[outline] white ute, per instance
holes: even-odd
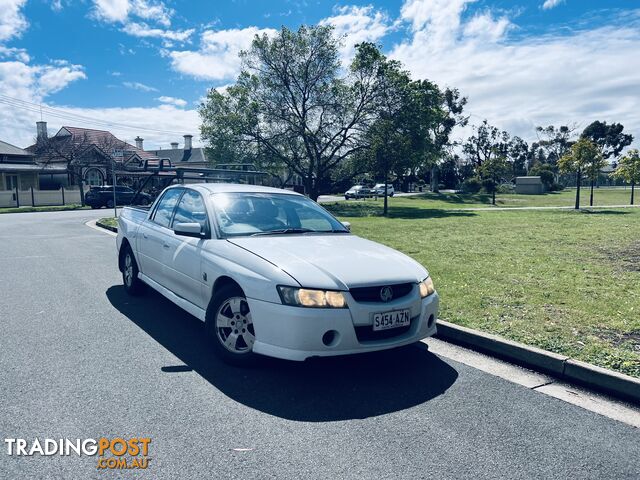
[[[393,348],[416,342],[435,333],[438,307],[438,296],[426,269],[411,258],[393,249],[351,234],[348,225],[340,222],[319,205],[306,197],[286,190],[248,185],[200,183],[167,187],[149,209],[124,207],[118,221],[118,261],[126,291],[133,295],[141,293],[146,284],[204,322],[216,353],[229,363],[244,364],[253,361],[256,353],[300,362],[308,357],[350,354]]]

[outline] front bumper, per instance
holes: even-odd
[[[289,360],[302,361],[310,357],[345,355],[389,349],[413,343],[435,334],[439,300],[437,292],[424,299],[420,299],[415,287],[414,291],[402,298],[386,303],[357,302],[345,291],[349,308],[341,309],[320,309],[295,307],[248,298],[256,335],[253,351],[260,354]],[[411,325],[407,328],[402,328],[373,333],[372,326],[372,314],[374,313],[408,308],[411,310]]]

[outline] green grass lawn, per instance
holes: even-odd
[[[492,208],[490,194],[477,194],[425,193],[415,196],[390,198],[389,202],[397,209],[404,209],[404,215],[414,208],[452,209],[485,207]],[[496,207],[537,207],[560,206],[574,206],[575,200],[575,189],[539,195],[497,194],[496,201]],[[356,216],[379,215],[384,200],[380,199],[353,200],[337,202],[332,208],[344,215],[352,214]],[[629,204],[630,198],[630,190],[622,188],[601,188],[594,190],[594,206],[623,205]],[[589,207],[589,188],[581,189],[581,207]],[[640,188],[636,197],[640,198]],[[635,203],[640,205],[640,200]]]
[[[640,209],[599,210],[578,212],[571,210],[515,211],[455,211],[443,209],[435,200],[393,198],[389,218],[366,216],[375,212],[362,209],[377,209],[376,202],[341,202],[325,206],[351,223],[353,232],[403,251],[429,268],[441,298],[441,318],[454,323],[489,332],[628,374],[640,377]],[[617,203],[615,191],[606,199]],[[553,196],[562,199],[566,193]]]
[[[99,223],[105,224],[109,226],[117,228],[118,224],[117,223],[117,218],[113,217],[106,217],[98,220]]]
[[[0,214],[7,213],[39,212],[56,211],[73,210],[90,208],[88,207],[83,207],[78,204],[69,204],[71,205],[55,206],[38,206],[34,207],[30,206],[26,207],[18,207],[0,208]]]

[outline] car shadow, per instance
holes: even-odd
[[[444,393],[457,379],[457,371],[428,350],[426,345],[422,344],[386,351],[358,355],[316,359],[310,359],[305,362],[292,362],[265,357],[261,357],[257,365],[250,368],[238,368],[222,363],[213,353],[203,323],[149,288],[143,296],[134,298],[127,295],[122,286],[112,286],[106,291],[107,298],[114,307],[185,364],[159,366],[164,373],[173,374],[193,370],[226,395],[247,406],[272,415],[295,421],[319,422],[366,418],[406,409],[426,402]]]

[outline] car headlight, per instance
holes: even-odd
[[[342,292],[335,291],[311,289],[282,286],[277,287],[283,305],[284,304],[294,306],[314,308],[347,308],[345,297]]]
[[[420,282],[419,285],[419,289],[421,298],[424,298],[434,293],[435,292],[435,288],[432,280],[431,277],[427,277],[427,278]]]

